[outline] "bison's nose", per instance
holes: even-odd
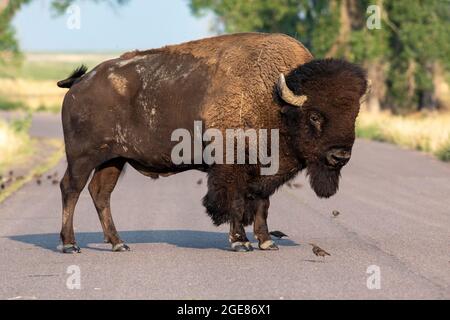
[[[333,148],[327,152],[326,158],[329,165],[333,167],[341,167],[345,165],[349,160],[351,156],[351,151],[345,149],[339,148]]]

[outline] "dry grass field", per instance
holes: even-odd
[[[0,110],[6,110],[21,109],[34,111],[41,110],[59,111],[65,91],[56,86],[56,82],[66,77],[79,65],[84,64],[91,68],[96,66],[100,62],[114,57],[114,54],[71,54],[29,53],[25,55],[23,63],[19,66],[0,66]]]
[[[450,161],[450,113],[421,113],[405,116],[392,115],[389,113],[375,113],[361,112],[357,121],[357,134],[359,137],[388,142],[412,149],[418,150],[433,154],[443,161]]]

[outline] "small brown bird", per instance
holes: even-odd
[[[313,247],[312,249],[313,253],[317,256],[325,257],[326,255],[331,256],[330,254],[318,246],[312,243],[308,243]]]
[[[5,189],[5,184],[1,184],[0,187],[1,190]]]
[[[52,179],[52,175],[47,175],[47,179],[50,180]]]
[[[36,178],[36,183],[39,185],[41,185],[42,182],[40,178],[38,178],[37,180]]]
[[[336,217],[340,214],[340,212],[336,210],[333,210],[332,213],[333,216]]]
[[[59,183],[59,181],[55,179],[53,181],[52,179],[52,184],[55,185]]]
[[[200,179],[197,181],[197,185],[201,185],[202,183],[202,179]]]
[[[279,239],[282,239],[283,237],[287,237],[289,236],[284,233],[280,231],[273,231],[269,233],[271,234],[269,235],[271,235]]]

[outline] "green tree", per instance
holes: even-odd
[[[19,53],[19,47],[15,37],[15,29],[11,26],[11,22],[16,12],[20,9],[22,5],[29,2],[31,0],[16,0],[14,1],[7,1],[2,4],[3,7],[0,7],[0,64],[7,60],[11,60],[13,58],[18,57]]]
[[[427,107],[435,107],[438,103],[434,86],[436,74],[450,70],[450,43],[447,38],[450,33],[450,2],[446,0],[317,0],[250,0],[246,1],[234,0],[221,1],[217,0],[190,0],[191,11],[198,16],[212,11],[216,18],[216,29],[220,32],[241,32],[246,31],[269,32],[282,32],[299,39],[318,57],[341,57],[362,64],[367,68],[369,76],[373,83],[373,91],[367,105],[372,109],[377,109],[381,106],[400,113]],[[381,29],[368,29],[367,20],[372,13],[366,9],[375,4],[379,10],[381,21]]]

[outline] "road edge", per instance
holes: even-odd
[[[46,172],[58,164],[59,161],[63,158],[64,154],[64,147],[59,139],[46,139],[46,142],[56,147],[56,151],[55,151],[49,156],[48,156],[44,162],[30,169],[26,176],[23,179],[17,180],[10,185],[4,190],[0,194],[0,204],[4,202],[8,198],[23,187],[26,184],[32,180],[34,176],[42,174]]]

